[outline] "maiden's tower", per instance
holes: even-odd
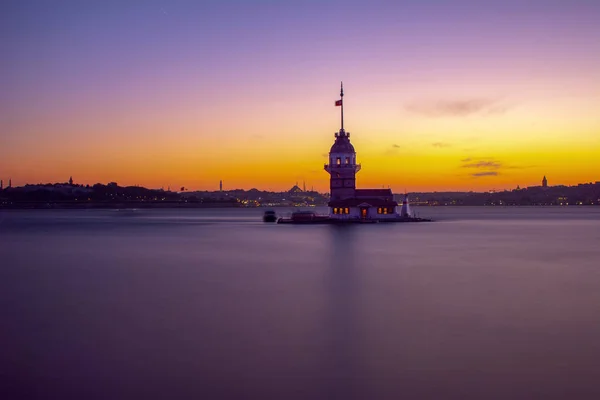
[[[350,141],[350,132],[346,132],[344,128],[343,99],[344,95],[342,83],[340,94],[340,99],[336,101],[335,105],[341,107],[341,126],[339,132],[334,133],[335,141],[329,152],[329,163],[323,167],[330,175],[330,202],[328,203],[330,218],[337,219],[390,220],[401,218],[409,218],[408,210],[401,215],[396,212],[398,204],[394,199],[391,189],[356,189],[356,174],[361,170],[361,165],[357,163],[355,150]]]

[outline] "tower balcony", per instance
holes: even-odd
[[[356,173],[360,171],[361,167],[361,164],[334,164],[332,165],[328,164],[324,164],[324,170],[325,170],[330,173],[333,171],[343,171],[352,170]]]

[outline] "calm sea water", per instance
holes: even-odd
[[[600,399],[600,208],[421,208],[418,214],[438,219],[434,223],[345,226],[293,226],[261,223],[262,209],[224,210],[135,210],[0,211],[0,398],[33,398],[126,399],[141,398],[252,399]]]

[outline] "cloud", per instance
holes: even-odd
[[[481,160],[479,161],[467,162],[462,165],[462,168],[475,168],[480,169],[478,168],[489,169],[498,169],[502,167],[502,163],[499,162],[494,160]]]
[[[408,104],[405,107],[406,110],[431,117],[443,117],[447,116],[454,117],[462,117],[472,115],[502,114],[506,112],[510,107],[504,104],[500,104],[498,100],[483,98],[474,98],[470,99],[439,100],[433,101],[421,101]]]
[[[491,176],[498,176],[499,174],[498,170],[504,167],[503,163],[499,161],[492,158],[473,158],[469,157],[461,160],[462,164],[461,167],[464,168],[482,170],[470,174],[471,177],[475,178]]]
[[[468,157],[461,160],[461,168],[473,169],[477,171],[469,174],[469,175],[474,178],[490,176],[496,176],[500,175],[500,171],[505,172],[512,170],[517,170],[529,168],[532,166],[524,165],[508,165],[501,161],[491,157],[477,158],[479,157]]]
[[[500,174],[496,171],[483,171],[485,172],[480,172],[472,174],[470,175],[473,177],[478,178],[476,177],[493,176],[497,176]]]
[[[433,145],[431,146],[439,148],[451,147],[451,144],[442,142],[436,142],[431,144]]]
[[[387,147],[384,153],[382,153],[386,156],[397,156],[401,150],[399,150],[404,148],[404,146],[400,145],[394,143]]]

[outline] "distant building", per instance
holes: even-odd
[[[287,192],[291,195],[301,195],[303,192],[303,190],[296,184]]]
[[[334,134],[336,140],[329,151],[329,164],[325,164],[324,168],[330,175],[330,200],[329,204],[331,218],[344,219],[381,219],[398,218],[399,215],[396,210],[398,203],[394,201],[392,189],[356,189],[356,173],[360,171],[361,165],[356,163],[356,152],[349,138],[351,133],[344,131],[343,120],[343,86],[340,92],[341,99],[335,102],[335,106],[341,106],[341,129]],[[407,217],[409,212],[407,196],[405,197],[406,205],[404,211]]]
[[[548,185],[547,179],[545,175],[542,180],[542,187],[547,187]]]
[[[73,185],[73,180],[72,175],[69,180],[69,185]]]

